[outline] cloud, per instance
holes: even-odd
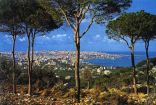
[[[112,39],[110,39],[105,35],[96,34],[93,38],[96,43],[97,43],[97,41],[109,43],[112,43],[116,41]]]
[[[110,43],[114,43],[115,41],[116,40],[110,39],[106,36],[104,36],[102,41],[105,42]]]
[[[7,35],[5,35],[4,34],[5,38],[11,38],[13,36],[9,35],[5,34]]]
[[[24,42],[26,39],[24,36],[23,38],[19,38],[19,40],[20,42]]]
[[[2,40],[6,43],[10,45],[11,43],[12,45],[12,36],[10,35],[6,35],[8,34],[4,35],[3,39]]]
[[[71,40],[71,37],[69,36],[66,35],[68,34],[58,34],[50,35],[51,34],[43,36],[36,38],[41,41],[38,43],[41,43],[45,41],[52,42],[50,41],[55,41],[56,42],[57,40],[58,44],[60,41],[62,44],[62,41],[66,41],[69,40],[67,41]]]
[[[95,34],[95,39],[100,39],[101,37],[98,33],[96,36]]]
[[[68,35],[66,34],[56,34],[58,35],[53,35],[52,38],[55,39],[61,39],[66,37]]]
[[[85,23],[89,22],[89,19],[86,19],[86,18],[82,20],[82,23]]]
[[[88,41],[88,44],[95,44],[91,41]]]
[[[50,40],[50,37],[45,35],[43,36],[41,36],[43,40]]]
[[[104,37],[99,34],[95,34],[97,35],[93,36],[93,41],[102,41],[103,38]]]

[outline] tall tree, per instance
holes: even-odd
[[[32,77],[32,73],[34,57],[34,47],[35,39],[36,35],[42,34],[44,33],[60,27],[62,25],[61,18],[56,18],[55,14],[53,14],[57,11],[52,11],[52,8],[51,11],[48,11],[44,8],[48,5],[45,5],[45,2],[43,2],[40,0],[26,0],[21,3],[21,9],[20,13],[21,19],[23,24],[22,24],[25,30],[26,35],[28,40],[28,49],[27,53],[28,63],[28,75],[29,79],[28,88],[28,95],[31,95],[32,93],[32,83],[31,79]]]
[[[107,31],[106,31],[108,34],[109,38],[116,39],[114,40],[120,41],[121,41],[121,40],[125,42],[130,50],[131,54],[131,60],[133,71],[133,83],[134,93],[137,93],[137,89],[136,82],[137,84],[136,76],[136,72],[135,59],[134,52],[135,44],[139,39],[141,35],[141,31],[143,23],[142,18],[142,12],[138,12],[134,13],[128,13],[123,15],[115,20],[109,22],[109,24],[107,26]]]
[[[81,40],[86,34],[89,30],[93,23],[96,16],[98,16],[102,15],[106,17],[112,16],[110,15],[113,13],[120,12],[121,10],[127,6],[129,6],[130,0],[50,0],[53,7],[55,7],[57,11],[61,14],[63,18],[73,31],[74,35],[74,41],[76,50],[76,54],[75,71],[75,85],[77,92],[76,96],[77,102],[80,102],[80,78],[79,74],[80,58],[80,47]],[[88,25],[84,31],[81,30],[81,26],[82,22],[88,15],[90,17],[90,21],[88,24]]]
[[[31,52],[32,50],[31,55],[31,70],[33,69],[34,53],[34,46],[36,35],[45,35],[45,33],[53,30],[58,28],[62,25],[62,21],[61,19],[53,8],[51,8],[49,4],[44,1],[40,0],[38,0],[37,4],[38,2],[40,6],[41,7],[37,9],[35,13],[30,16],[30,23],[29,23],[31,26],[32,31],[31,34],[31,48],[32,48]],[[48,7],[48,11],[47,9]]]
[[[20,25],[21,21],[20,22],[19,16],[17,12],[18,7],[19,5],[18,6],[18,1],[16,0],[12,1],[14,0],[1,0],[0,3],[0,31],[3,32],[7,33],[12,36],[12,49],[13,65],[13,70],[12,74],[13,84],[13,93],[16,93],[16,77],[15,79],[16,75],[15,73],[16,71],[16,65],[15,52],[15,47],[17,34],[18,35],[24,34],[23,33],[22,29]]]
[[[149,53],[149,49],[150,41],[155,39],[156,37],[156,15],[153,15],[149,13],[147,13],[143,11],[141,11],[142,15],[141,19],[142,19],[141,24],[139,25],[143,25],[141,27],[141,38],[144,42],[145,49],[146,53],[146,75],[147,89],[147,93],[149,96],[149,74],[150,66]]]
[[[22,25],[27,37],[28,43],[27,41],[28,47],[27,52],[28,68],[28,95],[31,95],[32,86],[31,81],[31,75],[32,77],[31,70],[31,51],[30,53],[31,49],[31,31],[32,33],[31,25],[29,24],[31,20],[30,21],[30,16],[35,13],[36,9],[39,8],[38,5],[37,5],[35,0],[24,0],[20,2],[20,10],[18,11],[20,16],[20,18],[22,21]]]

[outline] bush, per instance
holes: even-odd
[[[35,85],[33,86],[41,88],[46,87],[46,88],[54,86],[54,85],[57,81],[57,79],[53,71],[53,70],[47,68],[35,67],[34,68],[32,74],[32,80]]]
[[[42,87],[46,88],[53,87],[54,85],[57,81],[57,79],[52,69],[42,68],[44,67],[35,66],[32,71],[32,83],[35,88],[44,88]],[[28,77],[27,70],[23,70],[21,74],[19,75],[18,79],[18,83],[20,84],[27,85],[28,83]]]
[[[0,67],[1,71],[0,69],[1,73],[0,74],[2,74],[1,77],[2,80],[8,80],[8,82],[12,83],[12,75],[13,71],[12,60],[9,61],[5,59],[3,59],[0,63],[1,69]],[[16,68],[15,73],[16,78],[14,79],[17,79],[21,72],[21,68],[20,70],[21,67],[20,66],[16,64]]]

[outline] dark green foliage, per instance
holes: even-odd
[[[135,66],[139,67],[143,67],[141,66],[146,65],[146,60],[144,60],[140,62]],[[152,65],[150,66],[155,66],[156,64],[156,58],[150,58],[150,62]]]
[[[11,20],[14,18],[15,21],[19,20],[19,16],[17,12],[18,6],[19,8],[19,1],[17,0],[0,0],[0,18],[1,22],[13,22]],[[6,20],[7,19],[9,20]]]
[[[12,61],[5,58],[4,57],[0,63],[2,64],[0,64],[1,66],[1,72],[3,73],[3,77],[2,80],[6,80],[11,83],[12,82],[12,78],[11,78],[13,70],[12,72],[13,67],[12,62]],[[18,64],[15,72],[16,76],[19,76],[21,72],[21,71],[20,67],[21,68]]]
[[[33,72],[32,80],[33,86],[35,86],[37,88],[48,88],[54,86],[54,85],[57,81],[57,80],[56,76],[54,72],[51,68],[47,68],[43,66],[35,66]],[[12,77],[11,79],[12,73],[12,68],[13,70],[12,62],[11,60],[4,58],[3,58],[0,65],[1,65],[1,67],[0,72],[3,73],[3,76],[1,76],[1,80],[5,80],[7,82],[12,83]],[[27,70],[23,69],[24,68],[17,64],[16,65],[16,69],[15,73],[17,78],[17,83],[20,85],[26,85],[28,82]]]
[[[23,34],[23,32],[22,28],[20,24],[21,23],[20,16],[18,12],[19,7],[20,5],[19,6],[19,1],[17,0],[1,0],[0,3],[0,32],[4,32],[9,34],[10,35],[14,36],[15,35],[19,35]]]
[[[155,31],[154,28],[156,24],[155,25],[156,18],[155,20],[155,15],[152,15],[143,11],[138,11],[140,12],[132,13],[128,13],[123,15],[115,20],[109,22],[108,26],[107,24],[107,29],[109,30],[105,31],[108,33],[109,38],[114,38],[112,39],[118,40],[122,39],[126,37],[134,37],[134,39],[138,38],[137,39],[142,37],[144,39],[150,38],[154,38]],[[149,37],[152,35],[153,35],[153,37]]]
[[[125,10],[131,6],[131,4],[132,0],[95,0],[96,5],[95,10],[97,11],[97,15],[96,22],[99,23],[104,23],[108,21],[106,20],[112,19],[116,16],[120,14]]]
[[[40,0],[24,0],[19,3],[19,5],[20,5],[18,13],[20,16],[20,18],[25,25],[30,28],[34,29],[38,32],[45,32],[50,31],[54,29],[59,28],[62,23],[61,24],[61,19],[59,18],[56,19],[56,14],[54,10],[55,9],[50,8],[51,10],[50,12],[46,10],[45,5],[42,5],[46,3],[44,3]],[[54,14],[54,19],[53,17]],[[47,4],[46,6],[48,6]]]
[[[54,85],[57,81],[56,75],[54,73],[52,69],[48,68],[44,68],[39,66],[35,66],[33,69],[32,74],[32,83],[35,88],[48,88],[54,86]],[[25,86],[28,82],[27,74],[25,70],[21,70],[24,71],[19,75],[18,82],[20,84],[24,84]]]
[[[32,83],[38,83],[35,85],[39,85],[35,88],[40,87],[44,88],[42,87],[48,87],[46,88],[50,87],[54,86],[54,85],[57,81],[56,75],[55,75],[53,70],[48,68],[46,68],[34,67],[33,72],[33,76],[32,74],[33,80],[34,82]]]
[[[140,30],[142,27],[144,20],[142,18],[142,12],[137,12],[135,13],[128,13],[123,15],[115,20],[109,22],[108,26],[107,24],[107,29],[109,30],[105,31],[108,33],[109,38],[112,38],[116,40],[123,40],[123,39],[125,40],[127,38],[131,38],[132,40],[132,37],[135,42],[138,38],[139,39],[140,34],[141,36],[141,30]]]
[[[48,5],[42,5],[46,3],[43,3],[42,0],[6,0],[1,0],[0,3],[0,22],[1,28],[0,26],[0,31],[5,32],[7,32],[11,30],[10,27],[12,27],[16,25],[17,26],[21,25],[23,29],[24,24],[26,28],[27,27],[34,29],[36,33],[41,32],[45,32],[50,31],[54,29],[59,28],[62,24],[61,18],[57,15],[56,11]],[[24,32],[24,30],[20,28],[17,33],[21,32],[23,30]],[[49,8],[49,11],[46,10],[46,8]]]
[[[142,10],[141,12],[142,16],[141,19],[142,19],[141,23],[142,21],[142,26],[140,30],[141,30],[141,40],[142,38],[144,42],[150,42],[148,41],[152,40],[156,38],[156,15],[155,15],[145,12]]]

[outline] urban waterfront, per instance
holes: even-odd
[[[81,53],[81,63],[87,63],[93,65],[101,66],[106,67],[131,67],[131,59],[130,52],[103,52],[105,51],[91,52],[84,51],[82,52]],[[34,59],[37,64],[40,62],[47,62],[47,64],[48,64],[54,60],[55,60],[69,64],[71,64],[73,65],[75,57],[74,51],[39,51],[35,53],[35,59]],[[137,64],[142,61],[146,59],[146,57],[145,52],[136,52],[135,57],[135,64]],[[22,52],[17,52],[16,59],[18,63],[22,62],[27,61],[26,54]],[[2,52],[2,55],[8,57],[6,58],[11,59],[11,53],[6,52]],[[149,53],[150,58],[152,58],[156,57],[156,53],[152,52]]]

